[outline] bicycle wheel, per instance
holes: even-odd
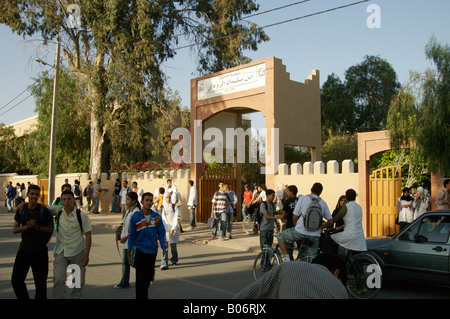
[[[245,232],[249,235],[251,235],[255,234],[255,230],[257,226],[255,224],[253,215],[247,215],[245,219],[242,222],[242,227]]]
[[[365,253],[361,253],[350,258],[347,264],[347,290],[354,298],[361,299],[367,299],[374,298],[378,294],[381,289],[382,273],[381,267],[376,258],[369,254]]]
[[[264,274],[275,266],[279,265],[281,262],[280,258],[272,249],[268,248],[264,248],[257,256],[255,259],[253,267],[253,271],[254,279],[257,280],[264,275]]]

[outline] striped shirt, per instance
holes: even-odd
[[[227,205],[226,204],[228,200],[229,202],[228,198],[227,193],[219,191],[217,191],[214,195],[212,201],[212,202],[214,205],[214,213],[217,214],[223,213],[226,209]]]

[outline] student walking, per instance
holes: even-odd
[[[196,208],[198,203],[197,196],[197,190],[194,186],[194,182],[191,180],[189,180],[189,195],[188,199],[187,204],[189,211],[190,216],[190,220],[189,222],[190,226],[187,230],[193,230],[196,228],[195,213]]]
[[[128,251],[129,247],[128,244],[128,240],[130,224],[131,217],[137,212],[141,210],[141,207],[139,202],[137,193],[133,192],[129,192],[126,196],[127,211],[123,220],[121,237],[120,241],[123,245],[122,268],[122,277],[120,283],[114,286],[114,288],[129,288],[130,286],[129,282],[130,272],[130,265],[128,261]]]
[[[164,257],[167,255],[166,234],[165,228],[160,215],[152,210],[153,200],[153,194],[147,193],[142,194],[142,210],[135,213],[130,220],[130,230],[128,238],[128,262],[136,268],[136,299],[148,299],[148,289],[154,274],[154,270],[155,262],[158,250],[158,241],[159,241]]]
[[[232,237],[231,235],[233,223],[233,219],[236,212],[237,198],[237,197],[234,191],[230,190],[230,185],[226,184],[226,190],[227,198],[229,203],[227,206],[226,210],[227,214],[226,229],[226,239],[231,239]]]
[[[13,234],[21,234],[22,239],[14,263],[11,279],[13,289],[18,299],[29,299],[28,291],[25,282],[30,266],[32,270],[36,290],[35,299],[47,299],[47,293],[48,263],[48,249],[47,244],[51,237],[53,230],[53,219],[49,210],[37,202],[40,196],[40,188],[36,185],[30,185],[27,190],[27,194],[29,202],[20,204],[16,209],[14,219]]]
[[[61,200],[63,208],[57,215],[55,221],[55,228],[57,233],[56,240],[56,245],[54,249],[54,256],[53,297],[56,299],[64,299],[67,294],[70,299],[80,299],[82,296],[82,291],[85,281],[85,271],[88,264],[92,240],[91,233],[92,228],[87,214],[78,209],[75,205],[74,194],[68,190],[61,193]],[[67,276],[67,269],[69,265],[74,265],[79,268],[80,277],[75,279],[75,284],[73,288],[65,287]]]
[[[128,186],[128,181],[123,181],[123,184],[119,194],[120,196],[120,203],[122,215],[122,219],[124,217],[127,210],[126,199],[126,195],[133,190],[132,189],[132,188]]]
[[[228,197],[226,191],[226,183],[219,183],[219,189],[214,195],[212,201],[212,210],[211,217],[214,217],[214,224],[212,230],[212,239],[216,239],[218,228],[220,222],[220,227],[219,240],[225,240],[224,237],[225,230],[227,218],[227,206],[229,202]]]
[[[171,261],[172,265],[176,265],[178,263],[178,259],[177,242],[179,241],[178,218],[173,200],[175,194],[170,195],[166,193],[164,202],[160,209],[160,213],[162,217],[163,222],[166,233],[166,240],[170,246],[171,254]],[[164,256],[163,254],[161,261],[161,269],[164,270],[168,269],[168,253]]]
[[[113,196],[113,200],[111,210],[111,212],[116,213],[120,213],[121,211],[121,207],[120,202],[121,204],[120,197],[121,183],[120,179],[116,179],[112,196]]]

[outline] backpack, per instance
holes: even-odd
[[[39,225],[42,226],[47,226],[44,212],[44,206],[40,204],[39,207]],[[52,237],[53,231],[49,233],[42,233],[44,234],[46,243],[48,243]],[[22,210],[20,214],[22,214],[24,210],[28,209],[28,207],[29,206],[25,205]],[[53,218],[52,220],[52,228],[53,226]]]
[[[74,191],[75,197],[80,197],[81,193],[80,187],[79,185],[75,185]]]
[[[260,210],[260,205],[257,206],[255,210],[255,219],[260,226],[262,221],[263,215]],[[268,205],[266,201],[264,201],[261,203],[265,205],[264,206],[267,213],[268,207]],[[273,202],[272,205],[274,211],[275,213],[275,208]]]
[[[320,196],[318,199],[313,196],[310,195],[311,202],[307,209],[305,214],[303,217],[303,221],[304,229],[307,231],[316,231],[320,229],[321,229],[322,224],[323,220],[322,209],[319,203],[321,199]]]
[[[79,209],[77,207],[76,211],[77,219],[80,226],[80,227],[82,234],[84,234],[83,229],[81,217],[81,213]],[[62,212],[62,210],[61,209],[55,217],[55,228],[58,233],[59,227],[59,219]]]

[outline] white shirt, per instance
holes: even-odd
[[[310,236],[319,237],[321,236],[321,229],[312,232],[305,230],[303,223],[303,218],[311,202],[310,196],[313,196],[317,198],[321,198],[319,196],[312,194],[311,195],[303,196],[298,200],[294,210],[293,214],[299,217],[295,228],[299,233]],[[331,219],[332,216],[327,205],[324,200],[320,199],[318,204],[321,206],[322,212],[323,217],[327,220]]]
[[[137,207],[136,206],[133,210],[129,211],[129,208],[123,219],[123,226],[121,236],[121,238],[123,238],[129,235],[129,228],[130,220],[132,216],[135,212],[139,211],[139,208]],[[123,244],[123,248],[125,249],[129,249],[128,244],[128,240]]]
[[[86,248],[85,238],[84,234],[91,231],[92,229],[90,221],[86,213],[80,211],[84,235],[81,231],[79,223],[77,217],[76,209],[75,206],[73,212],[68,216],[63,207],[62,212],[59,218],[58,228],[56,236],[56,245],[54,249],[54,253],[57,254],[64,252],[64,257],[71,257],[76,255]]]
[[[197,206],[197,191],[195,187],[193,186],[191,186],[189,190],[189,195],[187,205],[189,207],[193,206]]]
[[[141,188],[136,188],[135,192],[137,193],[138,197],[138,199],[139,203],[140,203],[142,199],[142,195],[144,194],[144,190]]]
[[[262,190],[264,191],[261,191],[259,195],[262,199],[262,201],[266,201],[267,199],[266,195],[266,191]]]
[[[177,207],[174,210],[172,202],[168,203],[164,200],[164,201],[160,209],[160,215],[162,216],[162,220],[166,231],[166,238],[169,244],[177,243],[179,241],[178,218],[178,214],[176,211]],[[174,229],[174,233],[173,236],[170,236],[170,231]]]
[[[126,194],[128,194],[131,190],[131,188],[129,187],[125,188],[122,188],[119,193],[119,195],[121,199],[121,204],[126,205]]]
[[[344,225],[344,231],[331,235],[331,237],[336,243],[345,248],[350,250],[361,251],[366,251],[367,249],[366,241],[363,230],[362,225],[362,209],[360,205],[353,201],[346,204],[347,212],[343,217]]]
[[[99,193],[98,195],[97,190],[101,189],[100,188],[100,184],[96,183],[95,185],[94,183],[93,190],[93,197],[99,197]]]

